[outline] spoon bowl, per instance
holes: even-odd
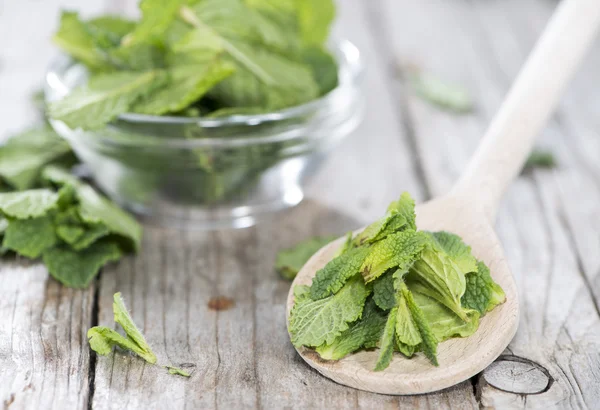
[[[457,234],[472,248],[473,255],[487,264],[493,278],[503,289],[506,295],[506,301],[484,316],[476,333],[466,338],[453,338],[439,344],[438,349],[439,366],[435,367],[424,355],[418,354],[410,359],[394,352],[394,359],[385,371],[373,372],[379,352],[375,350],[367,350],[349,355],[338,361],[323,360],[314,350],[302,347],[296,349],[302,358],[312,367],[328,378],[347,386],[376,393],[400,395],[426,393],[446,388],[466,380],[483,370],[500,355],[513,338],[518,327],[519,309],[517,289],[513,277],[505,259],[502,247],[485,213],[481,211],[474,211],[459,199],[452,197],[444,197],[416,206],[417,224],[419,229],[436,231],[443,230]],[[330,261],[345,238],[340,238],[323,247],[306,263],[293,282],[287,301],[288,318],[294,303],[293,288],[297,285],[310,285],[315,273]]]
[[[541,130],[556,106],[563,91],[592,42],[600,26],[600,2],[596,0],[562,0],[513,85],[464,173],[448,195],[416,207],[417,226],[420,230],[439,231],[444,230],[461,236],[464,242],[471,246],[473,255],[487,264],[494,279],[503,289],[507,300],[484,316],[476,333],[466,338],[454,338],[441,343],[438,348],[439,367],[435,367],[421,353],[410,359],[396,353],[389,367],[382,372],[372,372],[379,352],[363,351],[352,354],[339,361],[324,361],[312,350],[303,348],[297,349],[303,359],[322,374],[342,384],[359,389],[388,394],[417,394],[440,390],[461,382],[481,371],[500,355],[514,336],[518,325],[519,310],[517,290],[502,248],[493,228],[498,205],[506,188],[519,173],[533,145],[535,137]],[[287,300],[288,323],[293,302],[293,287],[300,284],[310,285],[314,275],[332,259],[342,242],[342,238],[325,246],[314,255],[297,275]]]

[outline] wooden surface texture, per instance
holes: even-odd
[[[338,149],[307,188],[308,199],[298,207],[256,227],[238,231],[184,232],[147,226],[142,252],[104,270],[99,280],[88,290],[68,290],[49,279],[43,266],[18,259],[1,261],[0,270],[0,408],[14,409],[321,408],[540,408],[598,408],[600,401],[600,98],[600,40],[596,44],[537,143],[555,154],[560,166],[554,170],[536,170],[513,182],[499,210],[496,228],[517,285],[521,305],[519,330],[506,352],[482,373],[461,384],[438,393],[416,396],[384,396],[348,389],[324,378],[304,363],[289,342],[285,324],[285,302],[290,283],[278,277],[272,267],[277,250],[317,234],[343,234],[383,214],[386,205],[406,189],[420,201],[445,193],[462,171],[557,1],[549,0],[340,0],[336,32],[356,43],[368,66],[364,86],[368,109],[362,125]],[[45,68],[56,51],[49,42],[60,8],[80,9],[84,15],[136,9],[130,0],[0,0],[0,137],[6,137],[36,119],[29,95],[41,85]],[[121,291],[135,319],[163,363],[195,365],[191,379],[183,379],[121,352],[102,358],[90,354],[84,333],[94,324],[113,326],[112,294]],[[412,65],[467,87],[477,104],[473,114],[458,116],[437,109],[416,96],[407,84],[406,67]],[[210,299],[221,295],[232,298],[235,306],[219,313],[206,307]]]

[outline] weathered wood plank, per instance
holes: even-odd
[[[87,407],[88,393],[89,356],[86,333],[90,325],[94,289],[82,290],[67,289],[50,279],[45,268],[38,264],[33,265],[20,261],[2,263],[0,270],[0,351],[0,404],[5,408],[83,408]]]
[[[588,131],[587,135],[574,137],[561,121],[552,123],[541,138],[540,144],[552,148],[562,166],[554,172],[536,171],[532,176],[518,180],[509,191],[498,222],[498,230],[521,291],[521,327],[506,353],[525,359],[520,363],[505,359],[492,366],[480,379],[478,390],[482,405],[492,407],[577,408],[594,407],[597,400],[598,373],[592,370],[599,359],[598,335],[600,328],[596,298],[591,297],[597,290],[598,257],[594,247],[597,243],[597,201],[598,191],[596,166],[582,161],[574,153],[585,151],[590,161],[597,143],[591,136],[594,120],[587,120],[579,113],[571,122]],[[425,69],[465,85],[475,97],[478,109],[475,114],[453,120],[406,92],[420,152],[425,159],[425,173],[435,193],[444,192],[464,168],[465,163],[533,44],[553,6],[552,2],[534,1],[446,2],[439,0],[423,1],[408,14],[409,1],[386,1],[395,52],[401,61],[415,61]],[[565,100],[575,107],[586,104],[592,93],[578,93],[574,87],[589,87],[598,65],[585,76],[580,75]],[[564,104],[558,115],[559,121],[571,117]],[[531,376],[520,375],[524,369]],[[540,390],[546,376],[548,383]],[[523,394],[524,389],[534,394]]]

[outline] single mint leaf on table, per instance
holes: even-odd
[[[168,373],[172,375],[177,375],[185,377],[191,377],[191,373],[185,370],[178,367],[170,366],[164,366],[168,369]]]
[[[114,294],[113,301],[113,309],[115,322],[121,325],[128,337],[130,339],[143,351],[150,360],[145,359],[151,363],[156,363],[156,357],[152,351],[145,338],[133,321],[125,305],[120,292]]]
[[[331,344],[324,344],[315,349],[324,360],[339,360],[361,348],[369,348],[376,347],[380,339],[387,320],[387,314],[379,310],[371,298],[366,303],[361,318],[357,321],[352,323],[348,329],[340,334]]]
[[[16,192],[0,193],[0,213],[9,218],[22,219],[33,218],[43,216],[49,211],[56,208],[59,198],[59,194],[49,189],[35,189],[26,191]]]
[[[311,299],[316,300],[321,299],[337,292],[343,287],[348,280],[360,272],[361,267],[370,251],[370,248],[354,248],[345,252],[332,260],[324,267],[318,271],[312,281],[311,290]]]
[[[355,321],[361,316],[366,298],[370,294],[361,277],[358,274],[334,295],[315,301],[308,298],[303,298],[294,305],[290,317],[290,330],[292,343],[297,347],[304,346],[318,347],[324,344],[332,344],[341,333],[349,328],[349,324]]]
[[[379,355],[375,366],[374,371],[381,371],[388,367],[392,360],[395,344],[395,330],[398,312],[398,308],[397,307],[390,310],[383,333],[382,333],[379,345]]]
[[[408,75],[410,83],[415,92],[423,99],[440,108],[457,113],[468,113],[473,110],[474,104],[467,90],[462,87],[443,80],[431,74],[420,72],[414,72]]]
[[[336,238],[334,237],[314,237],[297,244],[291,248],[279,251],[276,257],[275,269],[282,277],[289,280],[293,280],[299,271],[310,258],[315,253],[324,246]]]
[[[0,178],[13,188],[20,191],[34,188],[38,183],[42,168],[49,163],[59,162],[70,165],[76,161],[67,142],[61,138],[48,126],[38,126],[24,131],[11,137],[4,145],[0,146]]]
[[[424,249],[428,239],[426,235],[420,232],[415,232],[411,230],[407,230],[390,235],[385,239],[375,243],[369,248],[369,253],[363,263],[361,270],[362,275],[367,283],[376,279],[389,269],[396,268],[403,270],[407,270],[420,256]]]
[[[462,296],[461,303],[464,307],[477,310],[482,316],[493,309],[496,306],[504,302],[506,298],[504,291],[491,277],[489,269],[483,262],[478,262],[477,266],[477,270],[466,275],[466,289],[464,295]]]
[[[554,155],[551,151],[547,151],[536,149],[534,149],[527,159],[522,172],[526,172],[532,169],[537,168],[542,168],[551,169],[557,167],[557,161]]]
[[[9,221],[5,231],[2,243],[2,247],[14,251],[23,256],[34,259],[42,255],[45,250],[54,246],[58,240],[53,223],[52,218],[48,215],[26,219],[17,219]]]
[[[121,237],[125,250],[129,251],[132,250],[136,251],[141,247],[142,228],[135,219],[112,202],[99,194],[91,187],[78,179],[63,169],[51,166],[45,169],[43,173],[43,177],[50,182],[62,186],[69,186],[73,188],[76,194],[78,201],[78,215],[82,222],[89,225],[104,225],[111,233]]]
[[[118,346],[124,350],[128,350],[136,354],[151,364],[155,364],[157,360],[156,356],[137,327],[135,325],[126,309],[120,293],[116,293],[114,296],[113,310],[116,322],[122,326],[126,334],[125,338],[115,330],[106,327],[100,326],[93,327],[89,329],[87,335],[91,349],[101,355],[107,355],[111,353],[113,346]]]
[[[435,243],[440,246],[443,250],[459,268],[463,274],[477,271],[477,260],[471,253],[471,247],[465,244],[459,236],[448,232],[441,231],[430,233]]]
[[[164,72],[156,70],[143,72],[123,71],[105,74],[100,74],[92,77],[86,85],[78,88],[61,99],[50,103],[48,109],[49,116],[53,119],[61,121],[73,129],[81,128],[87,130],[100,129],[119,115],[128,111],[134,102],[165,84],[167,76]]]
[[[96,276],[101,268],[109,262],[117,261],[122,257],[123,253],[117,244],[113,242],[99,241],[93,244],[84,250],[76,251],[66,246],[58,246],[48,249],[43,252],[43,261],[49,271],[50,275],[67,287],[80,288],[86,288]]]

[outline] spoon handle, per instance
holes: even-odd
[[[490,220],[495,218],[500,199],[511,181],[517,176],[532,148],[535,137],[541,130],[554,110],[565,87],[591,44],[600,25],[600,0],[563,0],[557,8],[506,97],[499,111],[494,118],[465,172],[454,187],[450,194],[464,198],[477,198],[477,206],[481,206]]]

